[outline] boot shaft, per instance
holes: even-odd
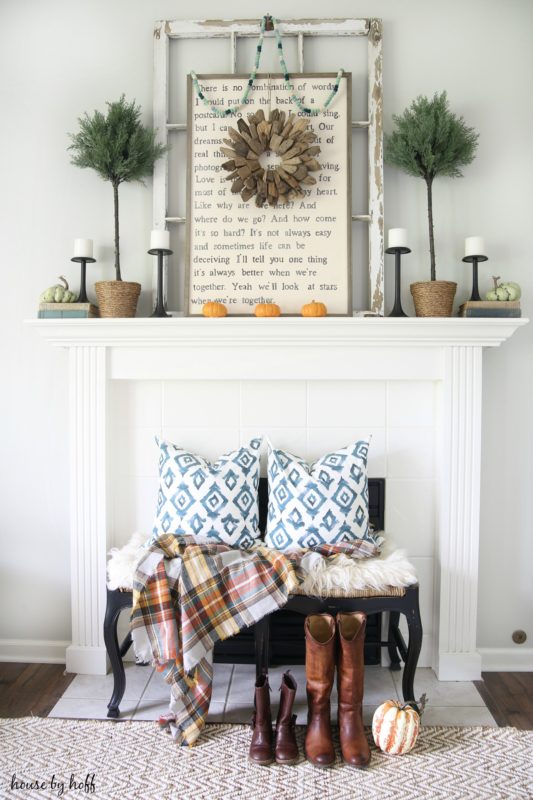
[[[270,697],[270,688],[267,675],[263,674],[257,680],[255,684],[254,703],[253,725],[258,728],[271,727],[272,723]]]
[[[335,669],[335,621],[333,617],[327,614],[308,616],[305,621],[306,655],[306,671],[307,693],[313,696],[315,702],[321,702],[327,698],[328,702],[333,685]]]
[[[348,705],[352,707],[362,704],[364,691],[364,643],[366,624],[366,615],[361,612],[337,614],[338,647],[337,670],[337,683],[339,699],[339,705]]]
[[[296,682],[289,672],[285,672],[283,676],[280,688],[280,703],[276,722],[275,739],[275,759],[277,763],[287,765],[297,763],[299,754],[295,731],[296,715],[293,715],[293,705],[296,694]]]
[[[296,695],[296,682],[289,671],[283,674],[280,690],[280,700],[276,724],[278,726],[291,723],[293,717],[292,710]]]

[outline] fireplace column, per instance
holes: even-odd
[[[441,402],[441,437],[438,468],[440,475],[439,523],[438,527],[436,620],[437,640],[434,668],[440,680],[472,680],[481,678],[481,658],[476,648],[476,632],[478,576],[481,444],[482,368],[482,346],[452,346],[446,349]]]
[[[106,427],[107,359],[105,346],[81,345],[70,347],[70,477],[71,511],[70,523],[72,615],[72,643],[66,650],[66,669],[70,672],[93,674],[105,674],[107,669],[106,651],[103,639],[103,625],[106,597],[106,560],[107,538],[106,485]]]

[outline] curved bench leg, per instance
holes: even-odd
[[[254,629],[255,660],[256,666],[256,680],[263,674],[268,672],[269,658],[270,617],[268,614],[255,624]]]
[[[416,594],[413,599],[413,604],[406,614],[409,636],[409,641],[402,682],[402,690],[404,702],[415,701],[414,683],[414,679],[420,653],[422,642],[423,629],[420,614],[417,589]]]
[[[390,671],[398,671],[402,668],[397,646],[397,636],[400,612],[396,611],[389,611],[389,618],[388,641],[388,652],[390,660]]]
[[[106,648],[111,664],[114,680],[114,686],[111,698],[108,704],[108,711],[107,716],[110,718],[119,718],[119,705],[124,694],[126,681],[125,676],[125,672],[122,657],[125,653],[125,649],[121,652],[122,648],[119,645],[117,634],[117,625],[120,614],[124,606],[122,603],[118,602],[113,592],[108,590],[106,610],[104,624],[104,640]]]

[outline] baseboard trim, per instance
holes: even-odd
[[[44,640],[0,639],[0,662],[52,663],[62,664],[66,664],[66,650],[70,643],[69,641],[57,640]]]
[[[493,671],[533,671],[533,647],[525,648],[480,648],[478,650],[481,656],[482,662],[482,671],[490,672]]]
[[[437,655],[437,662],[434,668],[436,674],[439,681],[466,681],[479,680],[481,677],[481,657],[478,651],[470,652],[453,653],[441,652]]]

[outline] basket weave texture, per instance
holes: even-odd
[[[141,289],[141,285],[135,282],[115,281],[100,281],[95,283],[95,290],[100,311],[100,317],[135,317],[138,299]]]
[[[417,317],[448,317],[452,316],[453,308],[453,303],[457,286],[456,282],[442,281],[424,281],[410,284],[410,290],[413,297]]]

